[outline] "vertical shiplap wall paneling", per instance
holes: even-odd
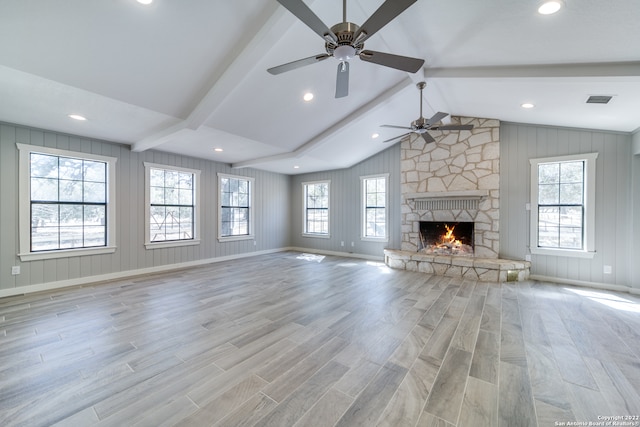
[[[397,144],[350,168],[331,171],[296,175],[291,178],[291,238],[292,246],[313,250],[352,253],[383,258],[383,248],[400,248],[400,212],[400,145]],[[361,212],[360,176],[389,173],[389,242],[381,243],[360,240]],[[330,232],[330,239],[302,237],[303,202],[302,182],[331,179]],[[342,241],[346,246],[340,246]],[[353,248],[350,242],[354,242]]]
[[[233,169],[228,165],[211,161],[155,151],[132,152],[128,146],[9,124],[0,123],[0,261],[0,290],[123,272],[135,272],[136,270],[228,256],[242,255],[260,250],[278,249],[290,246],[291,215],[290,206],[290,176],[251,169]],[[17,255],[19,250],[18,231],[18,151],[15,142],[116,157],[116,212],[117,228],[116,238],[117,250],[113,254],[72,257],[41,261],[20,262]],[[201,245],[147,250],[144,245],[145,227],[144,217],[145,207],[144,161],[201,170]],[[250,240],[222,243],[217,240],[217,172],[255,178],[256,245]],[[21,274],[13,277],[10,270],[13,265],[21,265]]]
[[[13,249],[16,245],[18,236],[17,231],[13,225],[17,221],[18,213],[18,206],[11,201],[16,200],[17,187],[11,178],[17,175],[17,154],[12,147],[15,146],[16,138],[16,133],[15,128],[4,125],[0,123],[0,242],[3,242],[0,246],[0,289],[5,288],[11,288],[15,286],[15,276],[11,276],[11,267],[15,265],[20,265],[19,261]]]
[[[597,152],[596,171],[596,216],[595,233],[596,255],[590,259],[532,255],[532,274],[569,280],[640,287],[639,283],[632,283],[633,258],[633,240],[626,237],[633,226],[634,217],[631,211],[631,196],[640,184],[633,182],[631,152],[631,136],[621,133],[540,126],[510,123],[501,123],[501,221],[501,257],[521,259],[529,253],[530,235],[529,212],[522,208],[530,199],[530,172],[529,159]],[[603,274],[604,265],[612,266],[613,274]]]

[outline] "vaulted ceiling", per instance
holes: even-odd
[[[383,124],[406,126],[419,117],[419,93],[414,84],[427,81],[423,96],[426,118],[440,110],[455,115],[494,118],[504,121],[629,132],[640,129],[640,8],[636,0],[566,0],[558,14],[538,15],[538,0],[419,0],[366,41],[366,49],[425,59],[424,68],[413,74],[354,59],[350,61],[350,88],[348,97],[334,99],[338,61],[332,58],[279,75],[268,74],[268,68],[324,52],[324,41],[275,0],[230,1],[226,0],[156,0],[145,6],[134,0],[65,0],[64,4],[47,0],[0,1],[0,121],[14,123],[127,144],[136,152],[153,149],[288,174],[348,167],[388,147],[383,141],[403,131],[379,126]],[[328,27],[343,21],[342,0],[303,0]],[[347,20],[360,25],[380,7],[384,0],[347,0]],[[607,105],[585,103],[590,95],[614,96]],[[87,121],[71,120],[67,114],[83,114]],[[311,102],[301,99],[309,91],[315,95]],[[520,108],[525,101],[535,105],[533,109]]]

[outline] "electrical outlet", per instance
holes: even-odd
[[[19,275],[20,273],[20,266],[12,266],[11,273],[13,275]]]
[[[603,272],[605,274],[612,274],[612,266],[608,265],[604,265]]]
[[[530,203],[526,203],[525,206],[525,210],[530,211],[531,209],[531,205]]]
[[[255,247],[257,244],[257,243],[254,239],[253,243]]]
[[[530,254],[526,254],[525,256],[525,260],[527,261],[531,261],[531,256]]]
[[[355,247],[355,242],[351,242],[351,247]]]
[[[343,241],[341,241],[341,246],[344,247],[345,246],[345,242]]]

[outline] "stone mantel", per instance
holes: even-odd
[[[405,199],[410,200],[449,200],[453,199],[455,200],[464,199],[466,200],[481,199],[489,196],[489,190],[468,190],[466,191],[449,191],[433,192],[411,193],[404,194]]]

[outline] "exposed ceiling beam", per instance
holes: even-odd
[[[253,159],[232,164],[232,168],[241,168],[254,166],[272,161],[299,158],[313,149],[323,144],[326,139],[338,132],[350,126],[361,117],[369,113],[373,110],[383,105],[383,104],[408,86],[414,84],[408,76],[397,84],[388,89],[371,101],[356,110],[320,133],[291,152],[270,156]]]
[[[440,68],[426,68],[425,73],[428,78],[550,78],[573,77],[623,77],[640,76],[640,61],[632,61],[630,62],[582,63],[568,64],[539,64],[508,66],[487,66]]]
[[[205,123],[223,101],[244,78],[247,70],[254,66],[256,59],[265,55],[282,33],[282,28],[287,28],[295,23],[295,18],[275,1],[268,3],[268,7],[264,14],[265,17],[262,24],[252,37],[247,37],[239,42],[235,50],[237,54],[231,57],[225,69],[190,113],[186,119],[132,144],[132,151],[143,151],[153,148],[166,142],[174,137],[176,133],[184,129],[196,130]]]

